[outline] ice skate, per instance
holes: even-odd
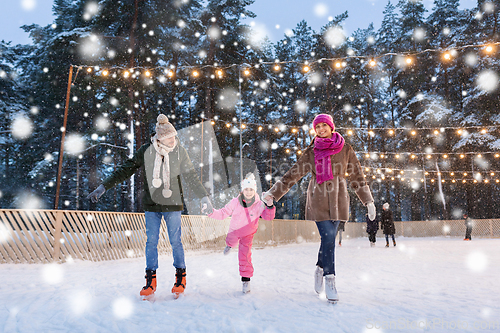
[[[373,247],[375,247],[375,243],[374,242],[370,242],[370,246]]]
[[[181,294],[183,294],[186,287],[186,269],[184,268],[177,268],[176,271],[175,278],[176,276],[176,281],[172,289],[172,293],[173,293],[175,298],[177,299]]]
[[[339,299],[335,284],[335,276],[334,274],[330,274],[325,276],[325,289],[326,295],[328,302],[333,303],[333,304],[337,303]]]
[[[157,283],[156,278],[156,270],[146,270],[146,274],[145,276],[146,280],[146,284],[142,289],[140,292],[140,296],[145,300],[149,300],[153,297],[156,290]]]
[[[389,247],[389,242],[387,242],[385,247]]]
[[[323,270],[321,267],[317,266],[316,265],[315,276],[315,284],[314,286],[316,293],[320,294],[323,290],[324,289],[323,278]]]
[[[242,291],[244,294],[249,293],[251,289],[250,288],[250,281],[242,281]]]
[[[226,246],[224,249],[223,253],[224,255],[228,255],[230,252],[232,248],[230,246]]]
[[[396,241],[394,239],[393,241],[393,245],[395,248],[396,244]]]

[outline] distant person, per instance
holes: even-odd
[[[345,221],[340,221],[339,226],[337,231],[338,237],[338,242],[339,246],[342,246],[342,235],[344,230],[345,232]]]
[[[463,217],[465,220],[464,225],[465,223],[466,228],[466,232],[465,236],[464,241],[470,241],[471,239],[471,235],[473,224],[473,222],[471,218],[465,213],[464,212]]]
[[[393,245],[396,246],[395,236],[395,225],[393,220],[393,216],[392,212],[389,207],[390,207],[389,203],[384,203],[382,208],[383,208],[382,212],[381,213],[381,229],[382,229],[385,236],[386,242],[386,247],[389,247],[389,236],[391,236],[392,237]]]
[[[379,221],[378,217],[375,217],[375,219],[371,220],[367,214],[366,218],[366,222],[367,224],[366,231],[369,235],[368,237],[370,242],[370,246],[374,248],[376,241],[376,236],[377,232],[379,229]]]
[[[208,216],[215,219],[223,220],[231,216],[229,230],[226,239],[226,246],[223,253],[227,255],[233,247],[238,246],[239,270],[242,282],[242,292],[246,293],[250,292],[250,281],[254,271],[251,258],[251,250],[254,236],[258,229],[259,218],[261,217],[266,220],[271,221],[274,219],[276,210],[272,198],[266,202],[261,201],[257,193],[257,184],[253,173],[249,173],[241,183],[241,192],[237,197],[232,199],[226,206],[219,210],[215,209]]]
[[[181,212],[183,208],[183,187],[181,183],[180,174],[185,175],[187,184],[207,208],[208,213],[212,213],[212,206],[207,192],[195,173],[194,168],[186,150],[180,143],[175,128],[168,120],[167,115],[161,114],[157,117],[156,132],[149,142],[140,147],[132,158],[127,160],[98,186],[87,198],[95,203],[108,190],[128,179],[140,169],[142,169],[144,178],[144,191],[142,200],[145,212],[145,230],[147,238],[145,249],[146,265],[146,284],[139,293],[145,299],[153,296],[157,288],[156,273],[158,266],[158,245],[160,229],[162,218],[165,222],[173,254],[173,265],[176,269],[174,286],[172,292],[176,298],[185,291],[186,283],[186,269],[183,245],[181,239]]]

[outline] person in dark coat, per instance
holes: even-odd
[[[143,170],[144,183],[142,203],[145,211],[145,230],[147,239],[145,248],[146,266],[146,284],[139,293],[144,297],[152,296],[156,290],[156,271],[158,267],[158,247],[160,227],[162,218],[165,222],[173,254],[173,264],[176,269],[175,282],[171,292],[177,297],[184,292],[186,285],[186,269],[183,246],[181,239],[181,212],[183,208],[183,184],[192,189],[196,196],[201,199],[201,204],[206,207],[207,213],[211,213],[213,209],[207,192],[197,176],[193,165],[185,148],[180,144],[175,128],[168,120],[167,115],[161,114],[157,117],[156,132],[149,142],[140,147],[131,158],[127,160],[115,171],[104,180],[88,197],[94,204],[108,190],[128,179],[139,170]],[[185,182],[181,182],[181,175],[185,176]]]
[[[342,234],[344,230],[345,232],[345,221],[340,221],[337,231],[338,237],[339,246],[341,246],[342,238]]]
[[[464,240],[466,241],[470,241],[471,239],[472,226],[473,226],[472,220],[465,212],[463,216],[465,220],[465,222],[464,223],[466,227],[466,232]]]
[[[366,219],[367,225],[366,230],[369,236],[370,246],[374,248],[376,241],[376,234],[379,228],[379,220],[376,216],[374,220],[370,220],[370,219],[367,214]]]
[[[394,237],[395,231],[395,226],[394,224],[392,211],[389,208],[389,203],[384,203],[382,212],[381,213],[381,229],[382,229],[386,239],[386,247],[389,247],[389,236],[392,236],[393,244],[395,246],[396,246],[395,235]]]

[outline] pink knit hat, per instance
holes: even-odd
[[[314,118],[313,123],[313,128],[315,129],[317,124],[321,123],[325,123],[331,127],[333,132],[335,129],[335,124],[334,124],[332,116],[331,116],[327,114],[319,114]]]

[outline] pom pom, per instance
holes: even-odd
[[[160,124],[169,123],[168,117],[164,114],[160,114],[157,118],[157,122]]]
[[[163,196],[166,198],[167,198],[171,197],[172,193],[173,192],[169,189],[164,189],[162,192]]]
[[[255,180],[255,177],[253,173],[248,173],[245,177],[245,179],[251,180]]]
[[[162,182],[160,179],[153,179],[152,183],[153,187],[158,188],[161,186]]]

